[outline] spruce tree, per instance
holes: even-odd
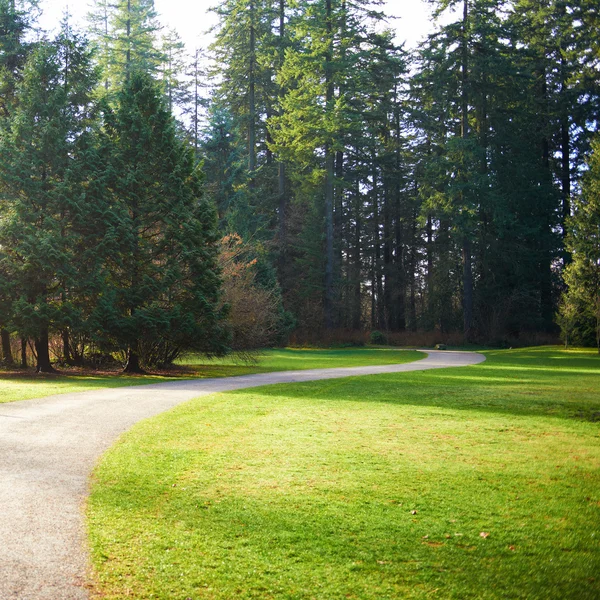
[[[589,160],[589,170],[585,173],[581,195],[574,198],[573,205],[573,215],[568,219],[569,233],[567,240],[567,247],[572,256],[572,262],[566,267],[564,277],[567,289],[563,296],[558,319],[565,341],[573,343],[595,344],[600,354],[600,138],[593,145],[593,152]]]
[[[225,348],[226,337],[220,323],[221,316],[217,307],[219,280],[216,264],[216,226],[214,208],[201,195],[201,177],[196,167],[192,150],[177,137],[174,120],[164,105],[159,87],[147,73],[133,71],[118,98],[118,107],[113,119],[107,119],[106,128],[112,147],[110,186],[115,217],[115,229],[109,234],[116,247],[108,268],[107,292],[98,313],[98,320],[108,315],[108,333],[127,354],[126,372],[139,372],[142,366],[169,363],[185,348],[221,353]]]
[[[2,248],[0,272],[13,288],[12,322],[21,335],[35,340],[38,371],[52,371],[48,344],[50,332],[61,330],[72,312],[67,296],[69,287],[77,277],[73,222],[78,211],[77,192],[85,184],[80,178],[82,170],[80,146],[86,143],[92,109],[91,92],[96,82],[89,52],[84,41],[72,35],[64,22],[62,32],[54,42],[41,42],[27,61],[21,81],[16,88],[19,101],[1,138],[0,169],[4,202],[7,210],[0,223],[0,237]]]
[[[186,77],[187,59],[185,51],[185,45],[175,30],[171,29],[162,34],[160,48],[162,57],[162,61],[158,69],[163,84],[169,110],[172,114],[176,108],[179,112],[184,111],[190,101],[190,83]]]
[[[88,16],[91,27],[91,32],[98,49],[99,64],[102,69],[102,79],[105,89],[111,95],[115,95],[133,71],[140,70],[155,73],[164,58],[158,47],[157,35],[160,29],[153,0],[118,0],[113,3],[105,0],[95,0],[92,10]]]

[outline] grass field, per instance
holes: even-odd
[[[209,360],[202,356],[189,356],[179,362],[180,370],[171,374],[135,376],[116,374],[95,374],[33,375],[11,374],[0,372],[0,403],[43,397],[55,394],[77,392],[101,388],[148,384],[183,378],[205,378],[243,375],[254,373],[301,369],[347,366],[361,366],[409,362],[423,358],[425,354],[409,351],[370,348],[368,349],[308,350],[282,349],[266,350],[258,355],[256,363],[244,364],[232,357]]]
[[[105,599],[286,599],[509,598],[538,599],[598,599],[600,589],[600,359],[592,352],[543,349],[486,352],[488,361],[473,367],[275,386],[204,397],[137,425],[104,457],[95,472],[87,513],[97,592]]]

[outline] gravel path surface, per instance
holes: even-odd
[[[85,586],[88,564],[82,508],[87,492],[90,472],[100,456],[125,431],[139,420],[155,415],[192,398],[212,393],[279,383],[298,382],[361,375],[399,372],[472,365],[483,361],[486,357],[476,353],[443,351],[427,351],[427,358],[408,364],[282,372],[216,379],[190,380],[61,395],[0,405],[0,600],[83,600],[90,596]]]

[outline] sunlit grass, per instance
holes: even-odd
[[[595,599],[600,597],[600,418],[600,359],[589,351],[565,352],[553,348],[489,352],[486,363],[466,368],[375,376],[259,388],[201,398],[139,425],[105,456],[95,473],[88,513],[97,590],[105,599],[356,598],[452,598]]]
[[[43,376],[37,377],[3,377],[0,372],[0,403],[43,397],[58,394],[77,392],[103,388],[108,388],[155,383],[168,380],[168,378],[157,376],[142,376],[138,377],[116,376],[56,376],[47,377]]]
[[[235,355],[217,359],[207,362],[205,357],[201,355],[189,355],[178,361],[178,364],[194,368],[198,366],[242,367],[253,370],[250,372],[268,372],[299,369],[328,368],[393,364],[412,361],[426,356],[415,351],[408,351],[389,348],[347,348],[341,349],[286,348],[282,349],[270,349],[262,351],[256,355],[257,364],[244,365],[240,363],[240,358]]]
[[[377,349],[321,350],[306,350],[278,349],[264,351],[256,355],[255,362],[245,363],[234,357],[208,360],[205,356],[188,356],[179,364],[186,367],[184,372],[174,372],[173,376],[161,375],[130,376],[121,374],[81,376],[69,374],[65,375],[16,376],[0,373],[0,403],[43,397],[56,394],[71,393],[96,389],[148,384],[178,379],[225,377],[286,370],[348,366],[382,365],[409,362],[423,358],[424,354],[412,351]]]

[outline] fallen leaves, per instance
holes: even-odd
[[[485,539],[489,537],[489,532],[482,532],[484,531],[480,532],[479,536]]]
[[[426,541],[422,542],[422,543],[430,547],[432,547],[436,548],[444,546],[444,542]]]

